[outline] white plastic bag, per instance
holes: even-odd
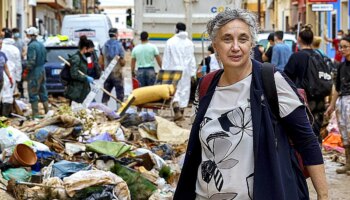
[[[24,133],[19,130],[14,128],[10,126],[10,127],[0,129],[0,144],[2,152],[5,148],[6,148],[17,145],[18,144],[23,143],[26,141],[30,140],[28,136]]]

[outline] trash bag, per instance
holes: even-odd
[[[67,177],[79,171],[84,170],[89,170],[92,168],[88,164],[75,162],[65,161],[67,160],[63,160],[58,162],[53,165],[52,176],[53,177],[59,177],[60,179],[64,179],[62,178]]]
[[[24,182],[28,182],[30,180],[31,176],[31,172],[26,171],[24,168],[11,168],[3,172],[2,173],[4,179],[7,180],[13,179],[17,181]]]
[[[107,172],[99,170],[95,170],[83,171],[83,170],[63,179],[64,184],[67,194],[71,197],[73,197],[77,192],[83,190],[81,189],[92,187],[90,186],[107,185],[114,185],[114,194],[118,200],[130,200],[130,193],[127,185],[125,181],[120,177],[110,172]]]
[[[131,146],[121,142],[116,142],[100,141],[96,141],[94,142],[86,145],[87,149],[86,151],[89,151],[98,153],[115,157],[118,157],[130,150]]]
[[[107,185],[105,186],[93,186],[79,191],[74,195],[73,200],[107,200],[114,199],[113,194],[114,185]]]
[[[120,119],[120,123],[123,124],[121,125],[128,128],[129,127],[133,126],[137,126],[142,123],[143,123],[142,118],[136,113],[127,113]]]
[[[117,163],[116,165],[111,168],[111,172],[118,175],[119,176],[126,182],[130,191],[131,199],[134,200],[144,200],[149,198],[157,188],[155,185],[145,178],[138,172],[133,171]]]
[[[57,161],[62,160],[61,156],[58,154],[54,152],[41,151],[37,151],[36,153],[37,157],[37,163],[31,167],[33,171],[39,171],[44,167],[48,166],[52,161]]]

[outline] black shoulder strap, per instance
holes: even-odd
[[[275,66],[270,63],[263,63],[262,66],[262,79],[264,92],[268,102],[270,108],[273,114],[276,118],[276,119],[280,119],[279,111],[279,107],[278,98],[275,80],[274,76],[275,70]]]

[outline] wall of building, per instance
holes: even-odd
[[[60,29],[58,21],[56,16],[58,11],[44,4],[40,4],[36,9],[36,17],[37,19],[42,21],[42,23],[40,27],[41,31],[41,34],[45,34],[44,33],[49,36],[50,35],[54,35],[58,34]]]
[[[274,18],[275,30],[278,30],[289,31],[289,26],[291,26],[291,5],[290,0],[275,0],[275,16]]]

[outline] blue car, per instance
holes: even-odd
[[[64,91],[64,87],[60,80],[60,73],[63,68],[64,64],[58,57],[59,55],[67,60],[68,59],[68,55],[71,55],[75,53],[78,49],[78,47],[74,46],[48,46],[46,47],[47,53],[47,60],[44,66],[45,67],[46,75],[46,84],[47,90],[49,94],[63,94]]]

